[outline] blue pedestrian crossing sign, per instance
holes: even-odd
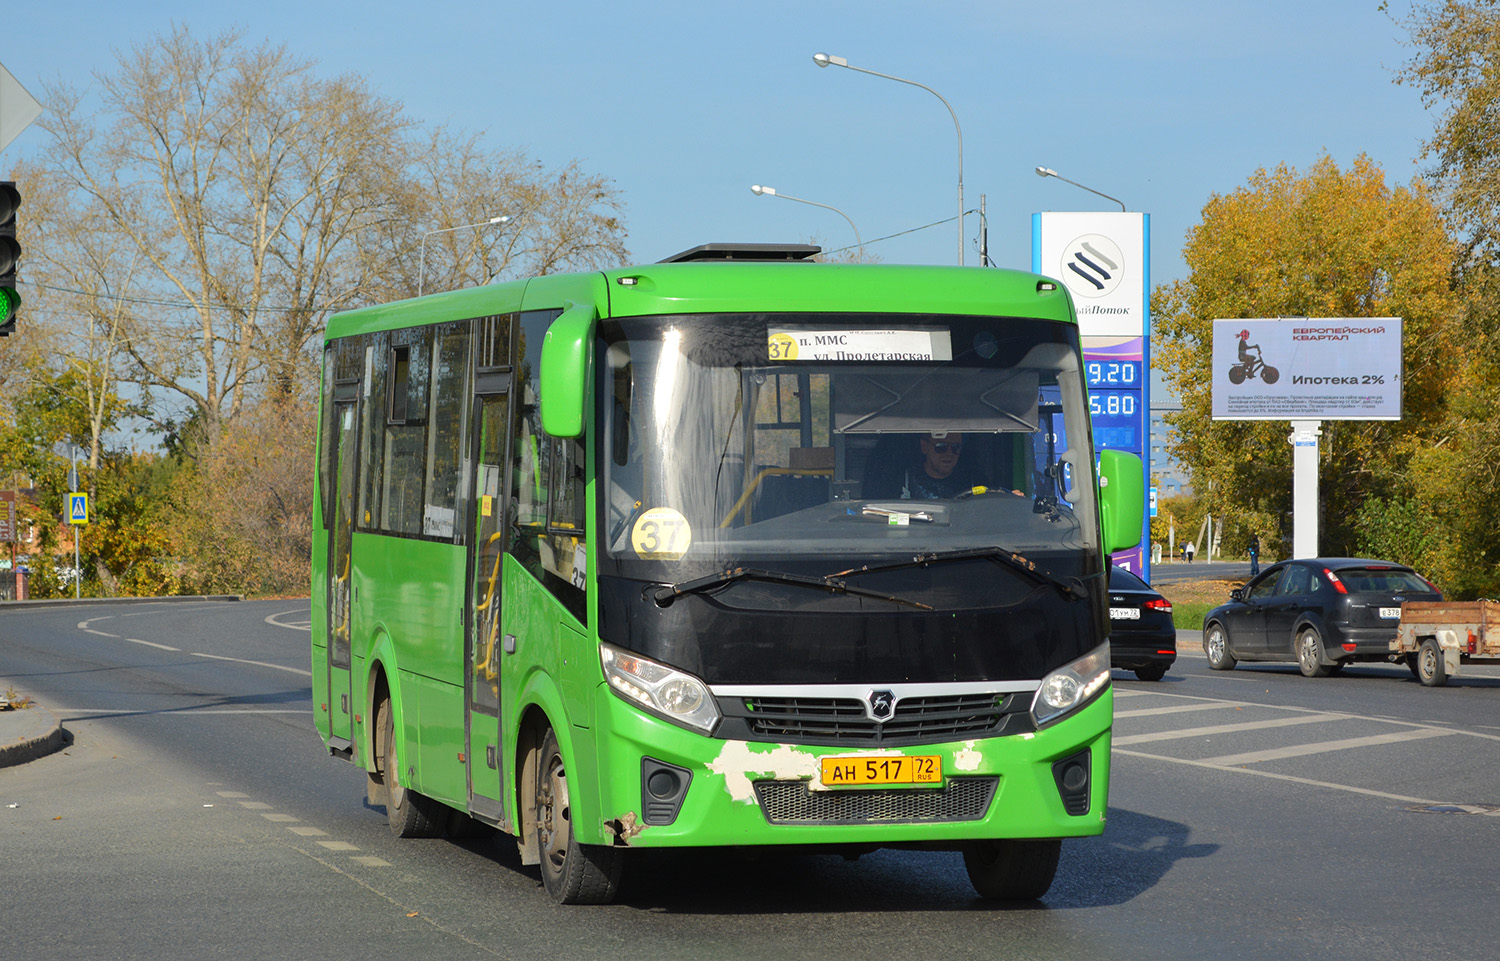
[[[73,525],[85,525],[89,524],[88,515],[88,494],[81,492],[69,492],[68,497],[68,522]]]

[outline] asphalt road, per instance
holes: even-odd
[[[1387,959],[1491,957],[1500,901],[1492,867],[1500,811],[1500,669],[1468,669],[1443,689],[1423,689],[1403,667],[1350,667],[1334,678],[1303,679],[1290,664],[1211,672],[1186,634],[1179,664],[1158,684],[1116,672],[1116,745],[1108,832],[1101,838],[1066,842],[1058,880],[1043,902],[1005,909],[975,899],[956,855],[890,851],[849,862],[827,855],[743,857],[733,852],[681,853],[633,860],[621,903],[596,909],[553,906],[507,840],[400,840],[390,837],[382,811],[365,804],[362,772],[324,753],[311,724],[306,601],[0,609],[0,680],[50,705],[76,739],[65,751],[0,773],[0,829],[6,866],[0,905],[0,944],[14,954],[47,959],[317,957],[702,959],[706,958],[1080,958]]]
[[[1248,580],[1251,575],[1249,561],[1237,560],[1204,561],[1160,563],[1152,565],[1149,579],[1152,584],[1161,584],[1197,580]]]

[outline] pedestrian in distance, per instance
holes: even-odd
[[[1259,559],[1260,545],[1258,536],[1252,535],[1249,542],[1248,549],[1248,553],[1250,561],[1250,573],[1252,577],[1259,573]]]
[[[1194,543],[1190,541],[1185,546],[1185,556],[1187,563],[1191,564],[1193,560],[1195,552],[1195,547]]]

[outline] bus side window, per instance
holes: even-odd
[[[461,460],[462,444],[468,433],[467,415],[470,392],[469,373],[469,333],[467,324],[455,323],[439,327],[433,357],[433,372],[427,442],[427,474],[424,488],[423,531],[425,535],[460,541],[464,539],[462,525],[456,523],[459,493],[462,479]]]
[[[583,539],[585,534],[586,502],[585,490],[586,468],[585,434],[574,439],[548,438],[553,446],[552,467],[554,471],[549,526],[554,531]]]
[[[561,310],[523,312],[520,317],[519,405],[513,449],[513,468],[515,472],[515,535],[510,552],[581,622],[585,617],[586,562],[584,520],[587,505],[583,487],[586,478],[585,437],[562,440],[548,436],[541,429],[539,385],[540,351],[545,332]]]
[[[388,335],[384,332],[366,335],[363,415],[364,419],[361,432],[360,469],[360,500],[356,525],[361,530],[378,530],[383,473],[382,442],[386,412],[386,375],[389,358]]]
[[[404,332],[406,343],[391,344],[387,374],[386,419],[382,471],[384,481],[381,499],[382,518],[381,529],[387,533],[421,534],[423,530],[423,492],[426,470],[427,408],[431,359],[431,328]]]

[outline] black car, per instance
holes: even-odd
[[[1211,669],[1232,670],[1238,661],[1296,661],[1305,677],[1325,677],[1354,661],[1390,661],[1389,642],[1396,636],[1402,602],[1442,600],[1442,592],[1412,568],[1387,561],[1364,558],[1315,558],[1284,561],[1267,568],[1243,587],[1232,590],[1230,602],[1212,610],[1204,617],[1203,646]]]
[[[1176,658],[1176,631],[1173,621],[1171,603],[1136,575],[1117,566],[1111,566],[1108,581],[1111,630],[1109,637],[1112,668],[1134,671],[1139,679],[1146,681],[1160,680]]]

